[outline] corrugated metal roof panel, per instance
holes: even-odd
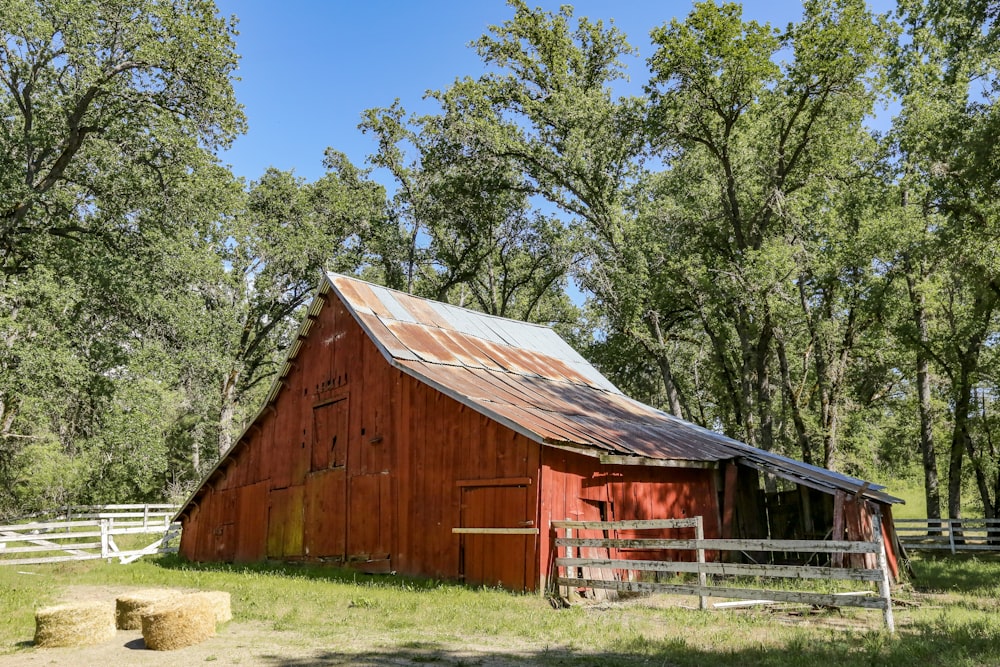
[[[416,323],[421,322],[394,296],[394,292],[381,286],[370,286],[373,295],[389,313],[392,319],[402,322]]]
[[[504,319],[378,287],[353,278],[328,273],[328,281],[393,365],[441,390],[445,394],[539,442],[558,443],[639,457],[706,462],[739,459],[760,469],[819,488],[857,492],[865,483],[861,480],[752,447],[628,398],[548,327]],[[865,494],[887,502],[897,502],[877,485],[868,485]]]

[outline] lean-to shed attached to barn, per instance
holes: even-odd
[[[181,553],[191,560],[249,562],[263,559],[331,562],[373,571],[393,571],[529,590],[539,589],[552,573],[552,520],[623,520],[704,516],[706,537],[820,538],[834,534],[862,540],[871,511],[881,511],[894,565],[890,497],[878,486],[745,445],[629,399],[547,327],[499,318],[389,290],[349,277],[330,274],[324,278],[295,344],[259,415],[183,506]],[[762,474],[779,490],[763,491]],[[474,529],[505,529],[499,535]]]

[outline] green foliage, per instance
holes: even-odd
[[[936,512],[940,469],[952,514],[974,503],[989,517],[1000,513],[1000,435],[995,396],[1000,385],[1000,217],[998,211],[997,10],[988,2],[902,0],[893,17],[873,15],[861,0],[808,0],[799,19],[780,28],[746,18],[737,3],[696,2],[687,16],[653,28],[643,95],[618,96],[616,89],[637,62],[637,53],[613,23],[576,16],[568,5],[552,13],[511,0],[508,16],[471,43],[487,71],[428,94],[438,108],[423,116],[408,115],[401,102],[365,112],[361,128],[378,142],[369,164],[388,171],[395,184],[391,194],[341,153],[327,149],[324,175],[314,182],[271,168],[249,184],[236,179],[213,155],[245,127],[230,81],[236,66],[235,27],[209,2],[0,0],[0,439],[0,515],[63,500],[142,500],[183,496],[258,408],[322,269],[333,270],[493,314],[553,324],[626,391],[663,409],[757,445],[862,476],[923,480],[928,511]],[[900,104],[890,132],[874,133],[865,123],[893,95]],[[582,308],[567,295],[570,279],[588,298]],[[872,656],[888,649],[872,640]]]

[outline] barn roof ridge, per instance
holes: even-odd
[[[544,330],[553,331],[551,326],[543,323],[523,321],[472,309],[467,307],[440,301],[431,298],[409,293],[399,289],[384,286],[358,277],[326,270],[323,275],[332,283],[336,278],[343,278],[378,290],[397,294],[407,299],[414,299],[430,304],[446,306],[451,309],[457,309],[479,318],[488,318],[508,322],[514,322],[522,326],[539,328]],[[428,326],[438,326],[431,323],[423,322]]]

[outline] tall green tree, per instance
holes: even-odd
[[[1000,483],[994,482],[997,458],[992,447],[988,403],[976,399],[992,385],[987,372],[1000,310],[1000,268],[995,255],[1000,227],[996,203],[998,174],[994,152],[1000,124],[995,98],[998,75],[996,9],[991,4],[932,1],[901,2],[898,13],[901,28],[891,80],[903,107],[893,125],[899,170],[901,233],[897,244],[896,265],[905,278],[913,318],[902,330],[902,340],[914,350],[921,405],[921,443],[928,510],[933,517],[939,501],[930,398],[931,367],[936,367],[947,388],[951,434],[948,450],[948,514],[954,518],[961,517],[963,462],[970,459],[986,516],[995,516],[1000,510]]]
[[[556,217],[532,209],[529,202],[530,188],[513,160],[498,155],[491,149],[497,127],[467,107],[468,99],[447,92],[434,94],[443,107],[441,113],[406,119],[399,103],[390,108],[369,110],[362,129],[378,136],[380,149],[372,158],[373,163],[389,169],[399,183],[392,208],[398,227],[400,288],[501,316],[534,321],[560,322],[576,318],[563,287],[577,254],[570,232]]]
[[[209,308],[219,310],[221,355],[226,359],[222,376],[217,455],[223,454],[232,444],[238,407],[254,406],[281,363],[280,356],[289,345],[304,304],[314,291],[322,269],[352,274],[367,265],[371,257],[370,242],[385,233],[385,191],[338,151],[327,150],[325,160],[326,174],[311,184],[289,173],[271,169],[251,185],[244,206],[217,240],[216,249],[226,269],[223,282],[209,298]]]
[[[794,411],[795,382],[776,378],[789,372],[789,363],[778,363],[790,325],[778,311],[793,303],[800,311],[792,318],[803,324],[815,351],[813,368],[802,369],[818,387],[822,464],[836,465],[836,427],[845,357],[851,345],[852,309],[842,307],[839,283],[848,275],[832,268],[818,275],[813,250],[837,238],[811,219],[842,220],[829,203],[837,193],[829,185],[845,182],[856,170],[853,164],[869,142],[861,121],[872,109],[878,90],[870,79],[881,57],[882,28],[862,2],[805,2],[803,18],[782,30],[743,19],[738,4],[699,3],[685,21],[676,20],[652,32],[657,51],[650,60],[650,139],[656,153],[667,165],[663,233],[674,240],[672,270],[663,272],[664,293],[685,294],[688,308],[696,314],[712,347],[713,372],[729,401],[718,418],[730,433],[769,450],[775,446],[774,400],[781,386]],[[799,423],[797,436],[808,458],[813,450],[805,423]],[[843,313],[847,316],[833,323],[839,332],[820,326],[820,320]]]
[[[0,154],[0,260],[6,274],[43,260],[50,238],[104,237],[130,221],[98,214],[105,207],[117,207],[130,190],[157,186],[160,181],[199,162],[202,151],[226,145],[243,127],[243,114],[234,97],[231,80],[237,59],[234,49],[234,25],[218,16],[213,2],[201,0],[179,3],[148,0],[93,2],[86,0],[4,0],[0,5],[0,132],[4,149]]]

